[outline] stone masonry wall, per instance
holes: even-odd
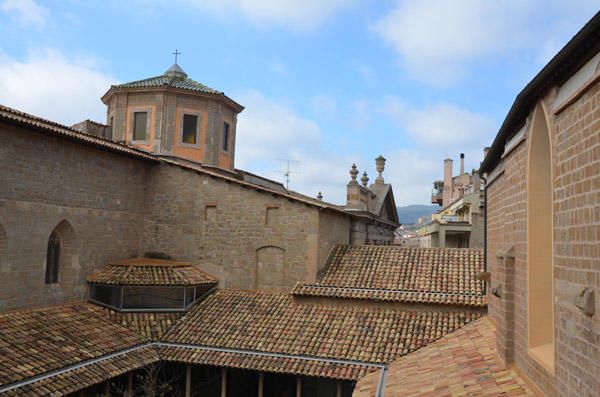
[[[320,258],[319,250],[326,250],[338,240],[327,236],[330,242],[322,242],[319,238],[319,209],[298,202],[262,192],[214,177],[178,167],[165,164],[154,168],[149,172],[146,214],[144,225],[143,251],[161,251],[177,259],[197,262],[201,268],[219,278],[221,286],[249,289],[262,288],[276,290],[286,290],[298,281],[310,280]],[[331,235],[348,234],[348,225],[331,220],[335,230],[340,227],[344,232],[332,232]],[[281,257],[284,261],[283,266],[277,263]]]
[[[37,133],[6,125],[0,124],[0,222],[4,237],[0,237],[0,311],[22,307],[41,306],[82,299],[86,296],[85,277],[110,260],[138,255],[142,225],[144,192],[145,162]],[[64,250],[58,284],[45,284],[45,270],[48,236],[59,223],[63,232],[75,236]]]
[[[488,265],[492,275],[491,288],[488,288],[490,316],[497,326],[499,351],[507,363],[514,361],[547,395],[595,396],[600,388],[600,262],[600,86],[596,84],[588,89],[578,100],[557,115],[549,114],[548,120],[552,150],[554,233],[553,237],[555,358],[555,376],[551,375],[529,356],[527,342],[527,164],[528,139],[524,141],[503,160],[504,173],[488,187]],[[596,314],[592,317],[586,315],[574,305],[576,294],[584,287],[594,288],[596,297]],[[509,259],[496,257],[514,246],[514,265]],[[555,90],[544,98],[545,109],[552,109]],[[504,283],[499,298],[490,294],[492,288]],[[513,291],[505,286],[511,282]]]
[[[317,274],[324,265],[332,248],[338,244],[350,244],[350,235],[351,221],[349,217],[341,216],[338,213],[327,211],[320,212],[319,227],[319,238],[317,266],[314,273],[310,272],[308,281],[315,282]]]

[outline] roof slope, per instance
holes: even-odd
[[[121,312],[108,308],[103,308],[105,314],[110,321],[121,325],[134,331],[146,339],[157,340],[169,330],[184,314],[180,312]]]
[[[210,94],[219,94],[223,95],[223,92],[211,88],[185,76],[181,75],[170,75],[165,74],[157,76],[121,84],[113,85],[114,88],[152,88],[169,87]]]
[[[295,295],[333,297],[389,301],[478,306],[485,306],[484,284],[476,276],[484,270],[483,250],[473,249],[424,248],[385,246],[355,246],[339,245],[331,253],[317,283],[313,284],[297,284],[291,293]]]
[[[490,148],[480,167],[480,173],[490,172],[496,167],[500,160],[506,143],[513,135],[517,133],[520,125],[525,119],[535,104],[539,97],[543,95],[554,85],[563,83],[581,67],[600,51],[600,12],[598,12],[586,24],[544,67],[523,89],[516,97]]]
[[[491,397],[502,396],[530,396],[534,395],[517,373],[513,369],[502,370],[495,360],[496,351],[495,328],[486,316],[444,337],[438,341],[414,353],[404,356],[389,366],[385,386],[385,396],[487,396]],[[356,386],[353,397],[375,397],[379,378],[379,370],[361,379]]]
[[[112,262],[87,278],[87,281],[92,284],[123,285],[139,286],[143,285],[164,286],[207,285],[216,285],[218,280],[188,263],[163,260],[141,258]]]
[[[127,155],[136,158],[157,162],[161,160],[146,152],[125,144],[115,142],[111,140],[93,135],[84,133],[73,128],[29,114],[6,106],[0,105],[0,122],[4,121],[8,123],[22,125],[37,131],[67,139],[73,141],[97,147],[97,148]]]
[[[0,387],[28,378],[55,370],[86,360],[98,357],[144,343],[145,341],[140,335],[105,318],[100,307],[85,303],[78,303],[40,309],[9,312],[0,315]]]
[[[415,311],[366,307],[347,307],[299,304],[288,294],[257,291],[219,290],[197,305],[179,322],[169,330],[162,340],[167,342],[285,354],[376,363],[386,363],[428,344],[478,317],[482,314],[467,312]]]

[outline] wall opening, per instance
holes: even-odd
[[[75,231],[68,221],[63,220],[56,226],[50,234],[47,244],[45,276],[45,280],[46,284],[53,284],[65,281],[75,281],[71,278],[78,276],[72,271],[77,265],[77,241]]]
[[[553,276],[553,242],[552,167],[551,146],[547,120],[542,106],[538,105],[534,112],[529,148],[528,167],[528,195],[527,199],[528,221],[528,320],[528,346],[530,354],[534,358],[548,370],[554,374],[554,305]]]
[[[282,248],[274,246],[266,246],[258,249],[256,253],[256,270],[255,289],[278,290],[285,289],[286,285],[285,251]]]
[[[0,225],[0,271],[5,270],[7,270],[8,265],[7,260],[8,262],[7,256],[8,258],[8,243],[7,234],[5,230],[1,224]]]

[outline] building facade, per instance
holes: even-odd
[[[547,395],[582,396],[597,396],[600,392],[600,316],[600,249],[600,14],[597,14],[550,62],[517,97],[481,167],[486,179],[488,218],[487,264],[491,275],[489,294],[489,315],[496,327],[498,355],[507,366],[516,366]]]
[[[398,224],[391,186],[380,181],[367,190],[374,204],[367,209],[355,211],[287,190],[279,183],[236,169],[234,162],[237,113],[243,108],[220,92],[189,79],[177,64],[160,76],[112,87],[103,98],[107,106],[108,123],[104,125],[87,121],[70,128],[5,107],[0,107],[0,160],[0,299],[1,310],[56,304],[86,298],[85,277],[112,260],[153,255],[192,262],[220,279],[222,286],[249,289],[286,290],[297,282],[314,280],[330,249],[337,244],[390,244]],[[46,266],[52,240],[60,250],[56,271]],[[377,165],[383,172],[383,162]]]
[[[482,189],[481,179],[478,172],[466,173],[464,169],[464,154],[460,154],[460,174],[453,177],[453,159],[444,159],[444,181],[435,182],[436,187],[432,195],[432,203],[441,205],[442,209],[430,217],[426,222],[420,223],[417,232],[420,247],[474,248],[483,248],[485,211],[484,206],[484,193]]]

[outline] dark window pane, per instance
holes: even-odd
[[[139,286],[137,287],[123,287],[123,309],[184,309],[184,287],[153,287]]]
[[[186,307],[190,304],[195,300],[195,292],[194,294],[195,287],[186,287],[186,292],[185,303]]]
[[[118,286],[98,285],[90,285],[90,299],[116,308],[120,308],[121,292],[122,287]]]
[[[147,112],[134,112],[134,128],[133,141],[145,141],[147,138],[146,134],[147,130]]]
[[[228,123],[224,123],[223,130],[223,137],[222,148],[224,151],[228,151],[229,147],[229,125]]]
[[[302,396],[324,397],[337,396],[337,381],[329,379],[321,378],[307,377],[302,378]]]
[[[198,116],[192,115],[184,114],[183,119],[182,142],[188,144],[197,144],[197,136]]]
[[[53,231],[50,236],[48,243],[47,250],[47,258],[46,267],[45,284],[58,283],[59,262],[60,258],[60,249],[61,247],[59,234]]]

